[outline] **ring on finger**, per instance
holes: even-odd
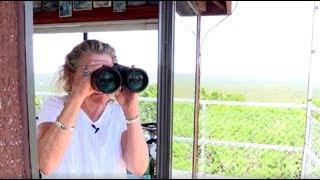
[[[83,73],[82,73],[84,77],[89,77],[90,75],[90,73],[86,64],[85,66],[84,64],[83,69]]]

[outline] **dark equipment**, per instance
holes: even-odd
[[[144,70],[137,68],[131,68],[115,63],[112,67],[108,67],[104,66],[97,70],[92,73],[91,78],[91,84],[93,88],[104,93],[110,94],[114,92],[122,85],[128,88],[130,91],[138,93],[144,90],[147,86],[149,82],[148,76],[146,72]]]

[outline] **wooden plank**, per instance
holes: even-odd
[[[228,15],[227,8],[227,3],[228,5],[227,1],[206,1],[206,11],[201,14],[204,16],[221,15]],[[231,1],[230,2],[231,4]]]
[[[56,23],[91,22],[104,21],[127,20],[150,19],[158,18],[158,5],[144,5],[137,7],[127,7],[126,12],[113,12],[113,8],[93,8],[92,10],[74,11],[72,13],[72,17],[59,17],[59,11],[49,12],[40,12],[34,13],[34,24],[52,24]]]
[[[194,16],[196,15],[192,8],[193,7],[190,7],[189,3],[187,3],[191,1],[177,1],[176,4],[176,12],[181,16]]]
[[[232,11],[232,1],[226,1],[226,7],[227,15],[231,15]]]
[[[197,8],[198,12],[202,13],[201,14],[206,11],[206,1],[192,1],[196,8]]]
[[[226,9],[226,5],[225,7],[226,3],[225,2],[219,1],[212,1],[212,3],[216,5],[216,6],[222,10],[225,10]]]

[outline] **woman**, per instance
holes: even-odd
[[[62,86],[67,93],[65,97],[53,97],[47,100],[38,114],[37,127],[38,155],[40,171],[43,178],[126,178],[126,170],[137,176],[143,175],[148,165],[148,151],[139,119],[138,94],[134,93],[123,87],[117,91],[115,97],[117,101],[112,101],[112,96],[95,90],[91,87],[90,80],[90,74],[103,66],[107,66],[112,67],[116,61],[115,50],[109,45],[96,40],[87,40],[78,45],[66,56],[65,63],[61,70],[59,81]]]

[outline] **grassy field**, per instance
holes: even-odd
[[[229,177],[250,178],[273,178],[287,179],[298,178],[300,177],[301,161],[302,157],[300,153],[289,153],[280,151],[247,149],[241,148],[235,148],[223,146],[215,146],[205,145],[205,160],[199,159],[199,171],[216,175]],[[173,168],[181,170],[191,171],[192,165],[192,144],[173,142]]]
[[[302,147],[304,142],[305,110],[267,108],[247,107],[217,106],[207,106],[205,131],[207,139],[239,142],[246,142],[263,144],[282,145]],[[204,164],[200,165],[200,170],[208,173],[234,177],[269,178],[297,178],[300,176],[302,153],[290,153],[282,151],[235,148],[224,146],[205,145],[205,157]],[[173,128],[174,136],[192,137],[193,129],[193,109],[192,105],[178,103],[174,103],[174,124]],[[178,142],[174,142],[173,147],[173,168],[181,170],[191,170],[192,148],[192,144]]]
[[[209,105],[207,109],[205,124],[206,137],[210,139],[216,139],[228,141],[247,142],[266,144],[272,144],[294,146],[303,146],[304,141],[305,121],[305,110],[295,109],[281,109],[273,108],[251,107],[246,107],[218,105]],[[193,106],[189,104],[175,103],[174,106],[174,127],[173,131],[176,136],[192,137],[193,133]],[[204,119],[200,115],[200,119]],[[200,127],[203,126],[200,122]]]
[[[259,107],[229,106],[223,105],[207,105],[205,114],[200,113],[200,128],[205,128],[205,137],[210,140],[227,141],[251,143],[303,147],[304,143],[305,123],[305,109]],[[267,178],[299,178],[301,172],[302,152],[291,152],[271,150],[264,150],[249,148],[234,148],[225,146],[201,145],[200,149],[205,149],[203,159],[199,159],[200,167],[200,171],[212,174],[230,177]],[[193,137],[193,104],[174,102],[173,123],[173,135],[181,137]],[[190,143],[173,141],[173,169],[191,171],[192,165],[192,140]],[[234,94],[216,91],[203,90],[201,95],[203,99],[246,101],[246,97],[238,93]],[[146,109],[142,117],[147,122],[151,119],[155,119],[155,114],[156,103],[148,102],[141,102],[141,108]],[[146,92],[142,95],[155,97],[155,92],[151,93],[154,89]],[[204,109],[201,106],[201,113]],[[204,114],[205,116],[205,125],[204,122]]]

